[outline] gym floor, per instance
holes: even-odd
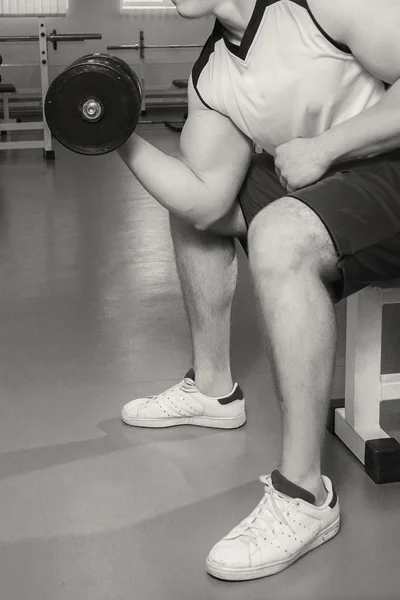
[[[144,192],[116,154],[95,159],[77,156],[57,146],[55,165],[46,165],[39,152],[14,152],[1,154],[0,251],[1,289],[0,300],[1,368],[0,473],[0,598],[6,600],[184,600],[263,600],[398,600],[400,583],[399,561],[400,525],[399,485],[377,486],[366,476],[361,465],[337,439],[327,436],[323,470],[334,480],[342,503],[343,527],[339,536],[279,575],[258,581],[232,584],[211,579],[203,567],[210,547],[252,510],[264,492],[257,476],[270,472],[276,465],[279,450],[280,420],[269,365],[263,351],[246,262],[240,254],[240,280],[234,308],[232,354],[233,369],[247,396],[248,424],[240,430],[228,432],[186,427],[152,431],[125,427],[118,418],[123,404],[134,397],[158,393],[181,378],[190,366],[190,339],[173,260],[167,213]],[[144,136],[170,153],[177,151],[178,136],[162,127],[141,130]]]

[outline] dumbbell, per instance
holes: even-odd
[[[135,72],[122,59],[106,54],[92,54],[80,58],[58,76],[50,85],[45,101],[45,117],[52,134],[63,145],[74,152],[86,155],[104,155],[121,147],[130,137],[138,124],[142,102],[142,89],[140,81]]]

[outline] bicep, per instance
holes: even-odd
[[[252,152],[252,143],[227,117],[206,107],[199,98],[190,80],[189,87],[189,110],[188,117],[181,135],[181,159],[195,174],[202,182],[212,196],[219,205],[221,216],[232,207],[248,169]]]

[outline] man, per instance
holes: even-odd
[[[252,579],[280,572],[304,554],[337,535],[340,525],[339,502],[330,480],[321,474],[321,455],[334,362],[336,334],[334,303],[373,282],[400,276],[400,151],[400,36],[400,4],[394,0],[224,0],[173,0],[179,13],[187,19],[215,15],[216,26],[192,72],[189,89],[189,117],[182,134],[180,159],[168,157],[135,135],[121,151],[122,158],[147,189],[171,214],[171,231],[193,339],[193,368],[181,382],[157,397],[134,400],[123,408],[122,418],[129,425],[155,427],[189,424],[226,428],[240,427],[245,421],[245,402],[239,386],[233,382],[229,363],[230,315],[236,280],[235,236],[246,245],[281,399],[283,427],[282,457],[277,470],[262,479],[266,494],[251,515],[213,548],[207,560],[208,573],[226,580]],[[251,159],[253,141],[267,152]]]

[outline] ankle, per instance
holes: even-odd
[[[306,490],[315,496],[316,501],[315,502],[316,506],[321,506],[326,500],[328,493],[325,487],[320,473],[306,476],[300,476],[296,475],[293,471],[282,468],[279,470],[282,475],[292,483]]]
[[[229,395],[233,388],[233,380],[230,371],[226,372],[207,371],[199,369],[195,371],[195,379],[196,385],[202,394],[211,397],[220,397]]]

